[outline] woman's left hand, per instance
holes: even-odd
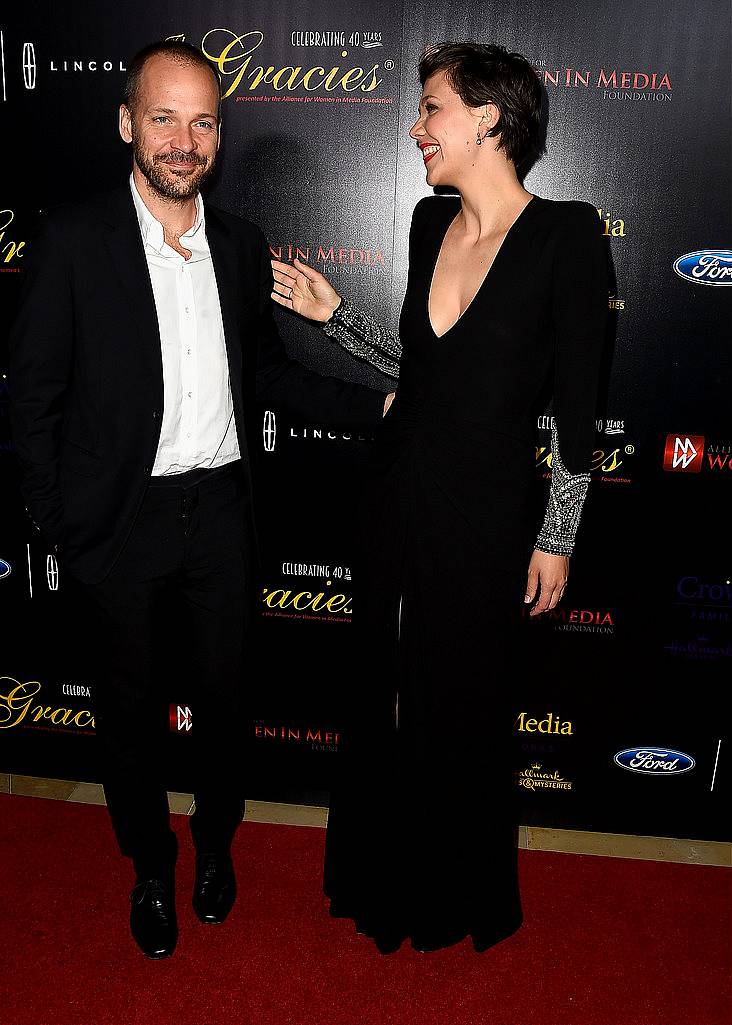
[[[562,597],[567,583],[569,566],[569,557],[551,554],[535,549],[530,562],[525,599],[525,604],[530,604],[538,593],[540,597],[528,615],[535,616],[555,607]]]

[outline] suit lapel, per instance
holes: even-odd
[[[128,309],[138,328],[142,340],[141,353],[142,363],[149,373],[158,375],[162,402],[162,359],[159,328],[153,291],[138,222],[129,185],[125,185],[111,194],[107,212],[105,243],[119,283],[127,296],[129,304]]]
[[[225,224],[217,215],[216,209],[206,206],[206,236],[209,244],[219,296],[231,382],[233,388],[235,380],[242,374],[244,355],[241,340],[241,330],[238,312],[241,302],[240,292],[243,285],[241,278],[243,270],[239,261],[231,232]]]

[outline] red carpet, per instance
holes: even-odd
[[[408,948],[384,958],[346,922],[329,919],[319,886],[324,833],[317,829],[247,824],[239,830],[235,850],[240,897],[228,921],[221,927],[199,925],[191,909],[192,855],[186,818],[172,817],[183,843],[178,874],[179,945],[173,958],[162,962],[146,962],[127,933],[129,865],[117,856],[104,808],[30,798],[0,796],[2,881],[3,963],[0,978],[0,1025],[429,1025],[731,1025],[729,912],[732,874],[726,869],[521,851],[521,878],[526,922],[517,934],[486,953],[475,955],[469,941],[444,951],[420,955]]]

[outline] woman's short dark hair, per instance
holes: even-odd
[[[140,79],[145,65],[152,57],[163,55],[182,65],[191,65],[207,69],[214,80],[220,107],[220,82],[219,77],[213,66],[200,49],[182,40],[165,40],[149,44],[135,54],[130,62],[123,88],[123,102],[131,112],[138,99]]]
[[[491,137],[500,136],[498,148],[504,148],[507,156],[517,166],[538,150],[542,93],[538,76],[526,58],[501,46],[468,42],[446,42],[425,49],[419,63],[419,75],[422,86],[435,73],[444,72],[448,82],[466,106],[476,108],[492,102],[498,108],[499,118],[495,125],[487,134]]]

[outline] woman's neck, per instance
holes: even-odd
[[[531,198],[532,194],[527,191],[518,180],[512,164],[503,169],[495,171],[488,176],[484,173],[467,175],[465,181],[458,186],[461,199],[463,228],[467,237],[477,242],[486,237],[507,231],[520,211]]]

